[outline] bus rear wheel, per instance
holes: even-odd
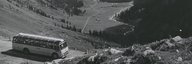
[[[30,54],[29,50],[26,48],[24,48],[23,51],[25,54]]]
[[[52,56],[53,59],[58,59],[59,57],[57,53],[53,53]]]

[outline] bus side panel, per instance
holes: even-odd
[[[13,43],[12,47],[13,47],[14,50],[23,51],[24,48],[27,48],[28,49],[30,53],[40,53],[36,50],[39,50],[34,48],[36,47],[32,46],[23,44]]]
[[[22,52],[24,48],[27,48],[30,52],[31,53],[44,55],[49,56],[53,55],[51,54],[55,52],[56,51],[52,49],[39,47],[27,45],[24,44],[12,43],[12,47],[14,50],[21,51]]]
[[[24,48],[28,48],[31,54],[32,53],[39,54],[41,53],[37,50],[39,50],[38,47],[29,45],[24,45],[23,44]]]
[[[40,49],[39,47],[39,52],[41,52],[41,55],[52,56],[52,53],[56,52],[55,51],[55,50],[47,48],[45,48],[41,47]]]
[[[17,43],[12,43],[12,47],[14,51],[15,50],[22,51],[23,49],[22,45]]]

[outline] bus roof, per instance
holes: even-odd
[[[64,41],[64,39],[56,38],[44,36],[37,35],[24,33],[20,33],[15,36],[19,36],[23,37],[21,36],[26,37],[32,38],[43,39],[55,41]]]

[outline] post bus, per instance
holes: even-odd
[[[30,34],[22,33],[20,33],[18,34],[14,36],[13,35],[12,46],[13,50],[23,51],[24,53],[29,54],[31,53],[43,55],[50,56],[55,59],[58,58],[62,58],[66,57],[66,56],[68,53],[68,48],[67,44],[64,39],[55,38],[51,37],[42,36]]]

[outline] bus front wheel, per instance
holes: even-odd
[[[54,59],[60,58],[59,57],[57,53],[53,53],[52,56],[53,60]]]
[[[29,50],[26,48],[24,48],[23,51],[25,54],[30,54]]]

